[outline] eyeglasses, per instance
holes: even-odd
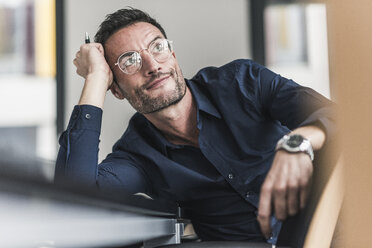
[[[126,74],[131,75],[137,72],[141,69],[142,65],[142,59],[140,53],[145,50],[147,50],[157,62],[162,63],[166,62],[170,57],[173,51],[172,42],[166,39],[159,38],[154,41],[150,43],[149,47],[147,49],[143,49],[139,51],[128,51],[122,54],[118,57],[117,61],[114,65],[119,67],[120,70]]]

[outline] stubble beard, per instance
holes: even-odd
[[[179,69],[177,72],[175,69],[171,69],[169,73],[159,73],[153,76],[152,81],[159,78],[163,75],[170,75],[170,78],[173,78],[175,82],[175,88],[172,92],[155,97],[152,97],[146,94],[145,92],[147,85],[146,84],[139,88],[135,89],[133,97],[123,91],[125,97],[134,109],[140,113],[145,114],[149,114],[157,112],[162,110],[170,106],[178,103],[184,96],[186,92],[186,84]]]

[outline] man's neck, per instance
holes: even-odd
[[[197,129],[196,110],[196,106],[192,95],[188,87],[185,94],[185,96],[178,103],[168,107],[158,112],[150,114],[146,114],[145,117],[156,127],[157,127],[164,136],[168,141],[174,144],[190,145],[198,147],[198,142],[199,130]]]

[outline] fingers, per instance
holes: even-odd
[[[104,50],[101,44],[99,43],[91,43],[87,44],[82,44],[80,47],[79,51],[77,51],[74,58],[78,60],[87,59],[92,52],[95,53],[99,52],[98,53],[98,54],[102,55],[104,54]]]
[[[270,220],[271,214],[272,196],[273,180],[271,180],[270,179],[270,175],[266,178],[270,180],[265,181],[261,189],[259,204],[258,213],[258,218],[257,218],[260,225],[261,230],[265,237],[268,238],[271,236],[271,231]]]
[[[292,216],[298,213],[299,207],[299,193],[300,187],[299,181],[301,177],[301,171],[300,173],[301,168],[302,167],[297,164],[292,164],[289,168],[290,172],[290,176],[288,177],[287,192],[288,216]]]
[[[300,207],[301,209],[305,208],[309,193],[309,187],[308,187],[304,188],[304,189],[300,191]]]
[[[104,50],[102,45],[99,43],[94,43],[99,45],[96,46],[99,51],[103,54],[104,54]]]
[[[81,55],[80,51],[78,51],[75,56],[74,60],[73,61],[74,66],[76,67],[76,73],[81,76],[84,77],[85,77],[86,73],[87,73],[85,69],[82,65],[82,63],[81,58],[80,60]]]
[[[262,186],[261,191],[259,204],[258,219],[262,232],[266,237],[270,237],[270,218],[272,209],[278,220],[285,220],[289,216],[297,214],[300,208],[304,208],[309,194],[310,186],[310,179],[312,175],[312,164],[308,155],[301,153],[291,154],[279,151],[275,157],[271,168]]]
[[[293,215],[297,214],[299,206],[299,192],[297,187],[297,183],[295,180],[291,180],[293,181],[289,182],[287,193],[287,197],[288,213],[289,216],[293,216]]]
[[[80,52],[83,53],[89,52],[89,51],[93,49],[98,51],[99,53],[103,55],[104,54],[104,50],[102,44],[100,43],[85,43],[80,46]]]
[[[108,71],[105,59],[103,55],[104,51],[102,45],[99,43],[90,43],[88,44],[82,44],[80,47],[79,51],[76,52],[73,62],[76,68],[76,73],[81,76],[85,78],[89,72],[91,72],[98,68],[105,68],[106,71]]]
[[[274,187],[274,192],[273,197],[275,210],[275,214],[277,218],[277,219],[282,220],[286,219],[287,215],[287,197],[286,186],[284,182],[280,182],[280,184],[279,185]]]
[[[312,179],[311,181],[313,170],[313,168],[311,164],[309,171],[308,170],[309,175],[307,179],[305,178],[301,178],[300,181],[300,185],[301,189],[300,194],[300,207],[301,209],[305,208],[309,195],[312,183],[311,184]]]

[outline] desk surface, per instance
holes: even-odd
[[[145,199],[139,196],[123,195],[119,198],[105,195],[99,192],[85,189],[78,189],[64,185],[56,185],[41,179],[7,171],[0,170],[0,217],[1,221],[0,228],[0,247],[105,247],[131,244],[155,238],[171,236],[175,234],[175,227],[177,206],[172,203]]]

